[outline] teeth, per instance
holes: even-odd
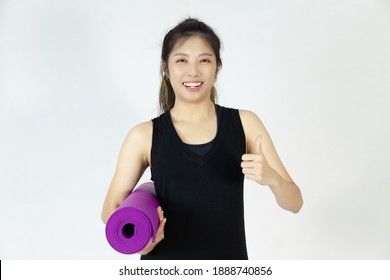
[[[197,87],[203,84],[202,82],[186,82],[182,84],[185,85],[187,87],[192,87],[190,88]]]

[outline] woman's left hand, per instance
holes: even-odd
[[[241,162],[242,171],[245,177],[258,183],[262,185],[271,185],[275,184],[279,174],[270,166],[266,158],[263,153],[261,146],[262,134],[256,137],[254,149],[254,154],[244,154],[242,157],[242,164]]]

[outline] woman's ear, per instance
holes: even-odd
[[[216,70],[215,79],[216,81],[217,79],[218,74],[222,67],[220,66],[218,66]]]
[[[167,62],[163,61],[161,61],[161,69],[163,78],[167,78],[165,79],[169,80],[169,75],[168,66]]]

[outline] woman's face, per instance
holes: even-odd
[[[216,58],[212,49],[204,39],[198,36],[192,36],[183,42],[185,43],[179,41],[173,49],[169,56],[168,63],[168,77],[175,93],[176,102],[180,101],[193,102],[203,101],[207,99],[210,100],[210,93],[215,81],[217,70]]]

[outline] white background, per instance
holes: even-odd
[[[140,257],[119,254],[108,245],[100,217],[101,207],[115,168],[118,152],[129,129],[140,122],[148,120],[158,115],[159,61],[162,40],[166,32],[187,16],[198,17],[214,28],[223,41],[223,66],[217,84],[221,105],[255,111],[268,129],[281,158],[292,177],[302,190],[305,202],[303,209],[296,216],[277,207],[270,190],[249,181],[245,182],[248,256],[252,259],[390,259],[390,189],[389,162],[390,124],[390,0],[337,0],[191,1],[95,1],[81,0],[53,1],[1,0],[0,5],[0,259],[136,259]],[[148,171],[142,179],[147,181],[151,175]]]

